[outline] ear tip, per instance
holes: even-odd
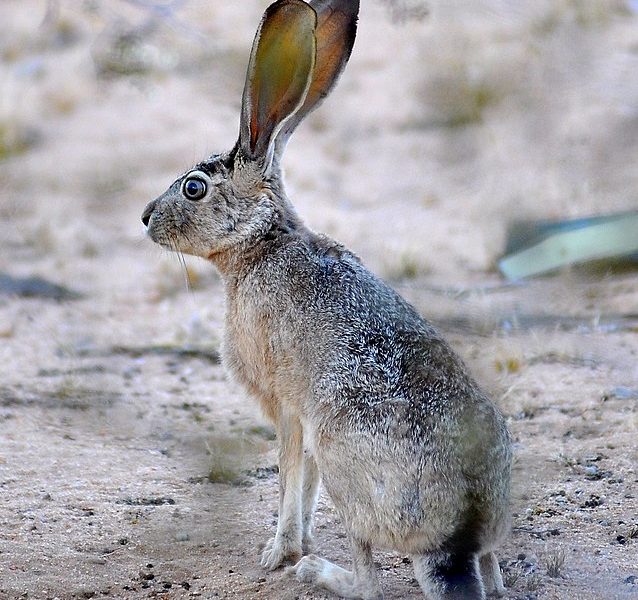
[[[316,13],[314,7],[309,3],[302,0],[277,0],[269,5],[264,13],[264,17],[283,9],[290,9]],[[354,1],[359,2],[359,0],[352,0]]]

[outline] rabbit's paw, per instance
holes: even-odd
[[[286,569],[285,574],[294,577],[300,582],[327,589],[340,597],[361,600],[383,600],[383,593],[374,574],[371,579],[356,579],[354,574],[326,560],[313,555],[309,555],[304,557],[295,565]]]
[[[298,581],[311,584],[318,584],[321,578],[323,572],[329,564],[326,560],[311,554],[312,555],[305,556],[297,563],[293,566],[286,569],[285,573],[289,576],[294,576]]]
[[[268,541],[263,550],[261,560],[261,565],[268,570],[273,570],[281,566],[284,562],[289,561],[295,563],[301,558],[302,554],[301,548],[296,545],[292,545],[284,537],[275,536]]]

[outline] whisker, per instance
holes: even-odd
[[[189,274],[184,255],[178,248],[177,241],[175,236],[169,236],[170,244],[172,249],[176,254],[179,262],[182,268],[184,275],[184,279],[186,286],[187,292],[192,292],[192,286]]]
[[[193,288],[192,283],[190,278],[190,274],[186,264],[185,258],[182,252],[178,250],[178,255],[183,268],[184,276],[186,287],[188,292],[192,292]]]

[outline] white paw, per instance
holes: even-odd
[[[309,555],[303,557],[298,563],[291,567],[289,567],[285,570],[286,575],[293,576],[299,581],[305,583],[316,584],[324,568],[325,560],[313,555]]]
[[[300,548],[291,548],[281,539],[276,536],[268,541],[263,550],[261,560],[261,566],[268,570],[272,570],[276,569],[288,561],[296,562],[302,555]]]

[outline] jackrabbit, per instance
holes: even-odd
[[[226,285],[227,311],[223,354],[226,366],[257,400],[276,427],[279,441],[280,503],[277,532],[264,549],[261,564],[271,570],[292,561],[287,573],[347,598],[379,599],[383,597],[372,559],[372,548],[379,545],[411,556],[422,591],[431,599],[483,599],[486,593],[502,594],[504,586],[493,550],[507,532],[511,452],[509,435],[502,415],[478,387],[461,361],[436,331],[405,300],[367,270],[353,253],[328,237],[313,233],[302,223],[285,194],[279,159],[291,133],[330,91],[345,66],[354,43],[359,0],[278,0],[266,10],[254,40],[242,102],[239,140],[231,151],[211,156],[177,179],[165,193],[147,206],[141,218],[152,240],[164,247],[206,258],[217,267]],[[308,553],[320,477],[343,522],[352,547],[352,572]]]

